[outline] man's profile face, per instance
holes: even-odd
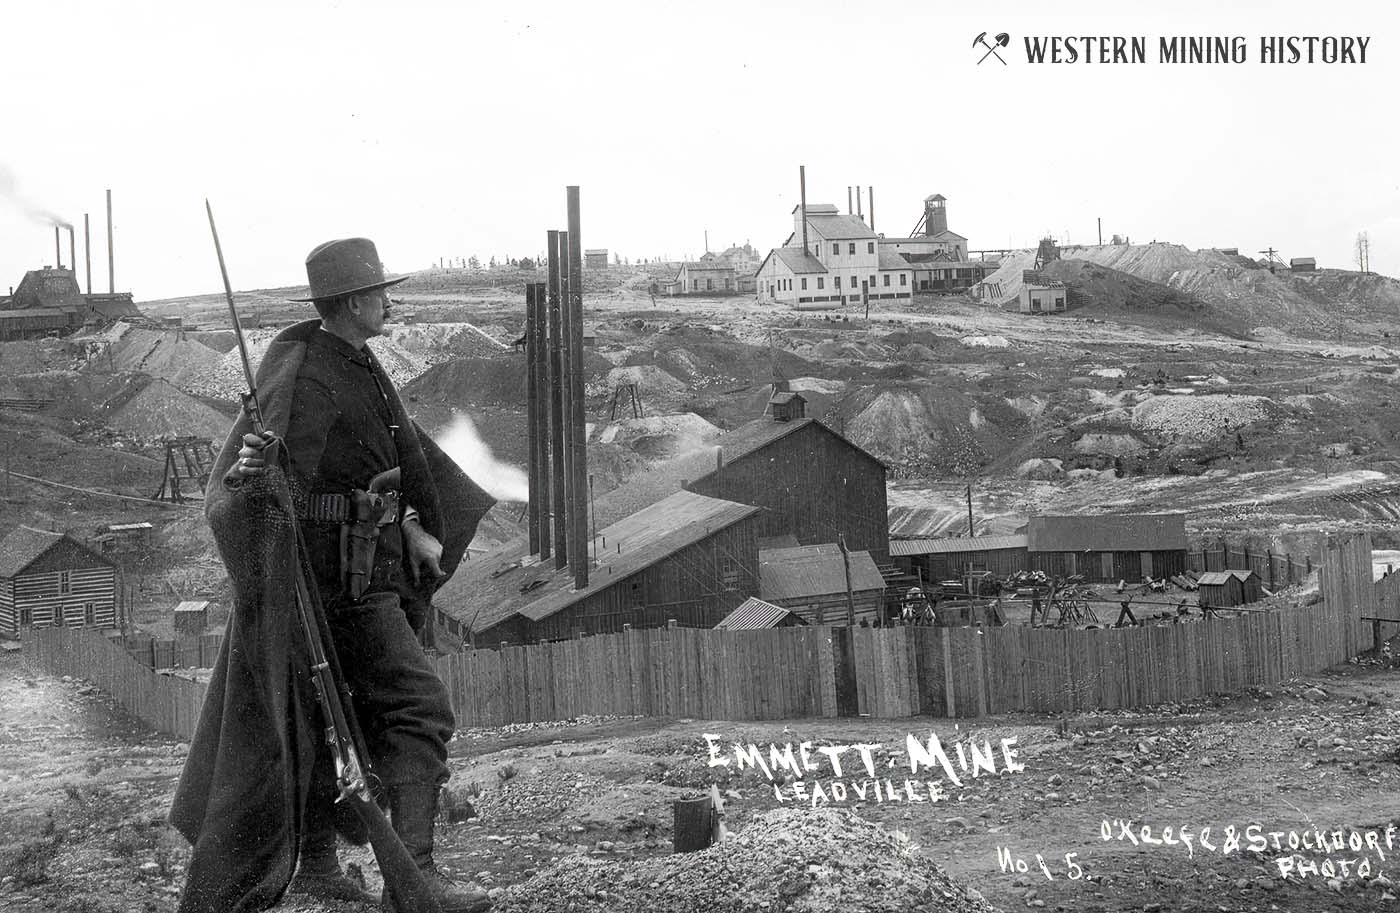
[[[385,334],[384,326],[389,314],[391,303],[387,290],[382,289],[355,295],[354,302],[355,306],[351,308],[351,315],[357,326],[367,338]]]

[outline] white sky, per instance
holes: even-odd
[[[1392,2],[1176,3],[1005,2],[960,13],[932,0],[666,3],[188,2],[30,2],[0,8],[0,187],[9,173],[22,197],[77,224],[81,265],[83,212],[93,217],[94,290],[106,291],[104,188],[114,194],[118,287],[144,299],[216,291],[220,285],[202,206],[212,199],[235,288],[303,284],[305,253],[331,237],[372,236],[391,271],[424,269],[442,256],[535,256],[548,228],[565,226],[565,184],[581,185],[583,243],[634,257],[690,255],[748,240],[763,251],[785,240],[798,194],[797,165],[806,164],[809,201],[846,206],[845,187],[875,185],[877,231],[907,235],[929,193],[947,196],[950,226],[978,248],[1031,245],[1044,233],[1092,244],[1100,215],[1105,233],[1256,252],[1266,247],[1350,269],[1356,232],[1370,232],[1372,269],[1400,276],[1400,129],[1393,96],[1400,83],[1400,15]],[[1021,38],[1032,35],[1146,35],[1154,62],[1158,35],[1247,36],[1251,62],[1241,65],[1029,65]],[[1367,65],[1265,65],[1256,62],[1260,35],[1370,35]],[[53,257],[53,232],[0,198],[0,292]],[[973,37],[1009,32],[1008,65],[978,64]]]

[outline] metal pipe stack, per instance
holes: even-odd
[[[536,383],[536,367],[541,355],[536,338],[538,301],[541,284],[531,283],[526,285],[526,315],[524,335],[527,365],[526,392],[527,397],[528,487],[527,521],[529,549],[532,554],[541,553],[541,500],[540,469],[537,458],[538,447],[541,431],[539,419],[541,410],[539,393]],[[547,530],[544,539],[548,539]]]
[[[586,431],[584,402],[583,364],[582,269],[581,224],[579,186],[571,185],[566,188],[568,228],[568,258],[569,280],[568,287],[569,339],[568,343],[571,399],[570,422],[572,445],[572,500],[570,505],[574,510],[570,525],[573,533],[573,566],[576,590],[587,587],[589,578]]]
[[[106,192],[107,216],[107,229],[109,272],[109,293],[115,293],[114,267],[114,255],[112,209],[111,192],[109,188]]]
[[[547,367],[549,406],[549,465],[547,471],[554,509],[553,544],[556,569],[562,569],[567,563],[568,554],[565,519],[568,503],[565,496],[564,450],[563,441],[564,416],[561,307],[563,275],[561,265],[564,242],[560,231],[552,230],[547,233],[549,257],[548,280],[548,350]]]
[[[578,186],[567,187],[568,231],[547,231],[547,282],[528,285],[526,294],[527,406],[529,441],[529,550],[545,561],[553,553],[556,569],[573,568],[575,590],[587,587],[590,567],[588,523],[589,515],[583,365],[582,267]]]

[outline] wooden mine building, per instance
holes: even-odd
[[[869,552],[877,564],[889,563],[889,547],[885,464],[821,422],[801,415],[801,397],[788,394],[791,398],[777,407],[773,416],[758,419],[726,433],[718,441],[720,450],[713,470],[685,485],[689,492],[760,507],[759,536],[768,539],[790,534],[802,545],[837,543],[843,535],[848,550]]]
[[[1041,516],[1029,518],[1026,531],[1029,569],[1042,571],[1055,578],[1081,574],[1090,582],[1140,581],[1146,577],[1158,579],[1183,573],[1186,569],[1187,545],[1183,513],[1136,515]]]
[[[665,626],[672,619],[685,626],[712,628],[759,588],[757,507],[679,491],[599,531],[590,548],[596,559],[590,568],[588,586],[575,591],[572,568],[556,569],[553,558],[541,562],[529,553],[527,540],[520,538],[465,563],[435,597],[439,625],[447,630],[449,641],[466,639],[470,631],[477,646],[565,639],[580,634],[616,633],[626,625],[636,628]]]
[[[0,636],[21,638],[26,628],[52,626],[85,627],[110,627],[116,624],[116,567],[111,561],[66,534],[19,526],[0,541]]]

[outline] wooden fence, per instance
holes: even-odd
[[[1306,556],[1301,560],[1295,560],[1291,554],[1277,554],[1270,550],[1252,551],[1246,547],[1235,548],[1221,541],[1214,546],[1187,552],[1187,569],[1197,574],[1209,571],[1221,571],[1234,569],[1251,570],[1258,574],[1264,586],[1274,591],[1285,586],[1304,582],[1314,569],[1311,557]]]
[[[1273,683],[1339,664],[1373,647],[1371,617],[1388,604],[1400,610],[1400,574],[1372,585],[1369,536],[1359,536],[1324,552],[1321,603],[1159,626],[1120,629],[944,628],[907,627],[875,629],[818,626],[735,632],[671,627],[448,655],[437,659],[437,671],[447,685],[459,727],[572,718],[584,714],[747,720],[852,715],[969,717],[1016,711],[1059,713],[1144,706]],[[205,688],[197,683],[158,674],[95,631],[42,628],[25,640],[26,655],[51,672],[89,678],[154,727],[187,739],[192,732]]]
[[[98,631],[82,628],[45,627],[28,631],[22,645],[26,660],[55,675],[67,675],[91,681],[109,694],[124,709],[157,730],[187,740],[193,736],[206,689],[204,683],[157,673]]]
[[[141,664],[151,669],[191,668],[211,668],[216,660],[222,640],[222,634],[214,633],[196,636],[159,639],[149,635],[129,635],[124,639],[119,638],[114,642],[123,647]]]

